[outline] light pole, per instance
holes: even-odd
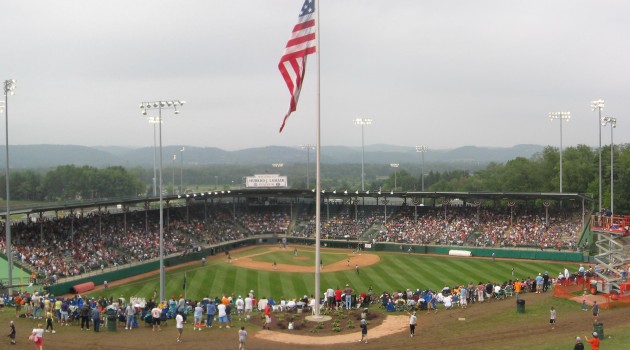
[[[218,176],[215,175],[214,177],[215,179],[215,190],[218,189]]]
[[[310,144],[304,144],[299,146],[302,149],[306,149],[307,153],[306,173],[306,189],[310,188],[310,176],[309,172],[310,154],[310,150],[315,150],[315,146]]]
[[[9,143],[8,139],[9,135],[8,126],[8,121],[9,117],[8,110],[8,95],[13,95],[16,85],[16,80],[12,79],[4,80],[4,93],[5,99],[4,103],[5,113],[5,153],[6,167],[5,171],[6,193],[6,218],[5,222],[6,242],[6,254],[8,262],[8,291],[11,296],[13,282],[12,278],[13,266],[12,250],[11,249],[12,245],[11,228],[10,205],[10,185],[9,174],[10,176],[9,167]]]
[[[176,191],[175,180],[175,170],[176,154],[173,154],[172,161],[172,184],[173,194],[175,194],[179,191]]]
[[[603,117],[601,120],[601,126],[605,126],[610,123],[611,129],[611,142],[610,151],[611,155],[610,172],[610,193],[611,197],[610,202],[610,209],[611,213],[614,213],[614,180],[613,176],[614,158],[614,150],[613,133],[613,129],[616,128],[616,122],[617,122],[616,118],[608,117]]]
[[[183,168],[184,164],[183,157],[185,149],[185,147],[182,147],[180,150],[180,160],[181,164],[180,169],[180,193],[182,194],[184,193],[183,180]]]
[[[372,119],[368,118],[358,118],[354,119],[354,125],[360,125],[361,127],[361,136],[362,150],[361,177],[362,191],[365,191],[365,185],[364,158],[364,126],[367,125],[371,125],[373,121]]]
[[[174,114],[179,114],[178,107],[184,105],[185,101],[175,100],[164,101],[142,102],[140,106],[143,115],[147,115],[147,110],[156,109],[158,110],[159,140],[159,211],[160,215],[159,230],[159,250],[160,272],[160,301],[165,300],[165,278],[164,255],[164,229],[163,206],[163,181],[162,177],[163,167],[162,142],[162,109],[174,109]]]
[[[560,177],[560,193],[564,192],[563,191],[563,157],[562,128],[562,124],[566,119],[567,123],[570,119],[570,112],[550,112],[549,115],[550,120],[552,121],[557,119],[560,120]]]
[[[399,163],[390,163],[390,167],[394,168],[395,170],[395,178],[394,191],[398,190],[397,189],[397,170],[399,166]]]
[[[421,153],[421,191],[424,192],[424,158],[425,160],[424,154],[430,149],[426,146],[422,145],[415,147],[416,152]],[[424,207],[424,196],[422,199],[422,204]]]
[[[604,107],[604,99],[599,99],[591,102],[591,107],[593,111],[598,110],[599,142],[598,155],[599,153],[599,178],[598,182],[599,182],[598,189],[599,195],[598,208],[598,212],[601,216],[602,206],[602,166],[601,143],[601,129],[602,111]]]
[[[153,197],[157,196],[157,144],[156,146],[157,141],[156,139],[157,135],[157,131],[156,124],[161,122],[162,121],[155,117],[148,117],[148,122],[152,124],[153,124],[153,140],[154,146],[153,151]]]
[[[285,165],[282,163],[272,163],[272,167],[275,168],[281,168]]]

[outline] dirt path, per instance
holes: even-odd
[[[255,337],[259,339],[288,344],[309,345],[315,344],[320,345],[344,344],[351,343],[356,343],[360,338],[360,333],[338,335],[322,337],[315,336],[291,334],[263,330],[256,333]],[[404,331],[408,328],[408,316],[399,316],[390,315],[385,318],[381,325],[369,329],[368,336],[370,340],[380,338]]]

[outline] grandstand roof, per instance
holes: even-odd
[[[593,198],[590,194],[570,193],[536,193],[514,192],[419,192],[415,191],[399,192],[345,190],[341,191],[333,190],[323,190],[322,193],[325,197],[342,199],[347,198],[405,198],[456,199],[468,201],[483,200],[536,200],[555,201],[562,200],[592,202]],[[254,189],[240,189],[189,193],[184,195],[169,195],[163,196],[163,200],[169,202],[191,200],[209,200],[215,198],[262,198],[266,197],[301,198],[314,198],[314,190],[275,188],[263,189],[258,188]],[[146,197],[102,199],[65,202],[56,202],[49,205],[25,206],[13,206],[11,212],[15,214],[31,214],[55,211],[63,211],[92,208],[115,208],[119,206],[123,208],[141,204],[151,204],[159,201],[159,197]],[[6,216],[6,212],[0,212],[0,216]]]

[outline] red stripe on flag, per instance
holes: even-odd
[[[287,119],[296,109],[304,77],[306,65],[306,56],[316,52],[316,40],[315,27],[316,23],[314,18],[315,10],[315,5],[314,0],[305,0],[302,10],[298,19],[298,23],[294,27],[291,36],[286,45],[284,54],[282,56],[278,67],[288,89],[291,95],[289,109],[284,117],[280,129],[280,133],[284,129]]]

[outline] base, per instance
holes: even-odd
[[[315,322],[324,322],[332,320],[332,318],[331,316],[323,315],[318,316],[312,315],[310,316],[306,316],[305,319],[306,321]]]

